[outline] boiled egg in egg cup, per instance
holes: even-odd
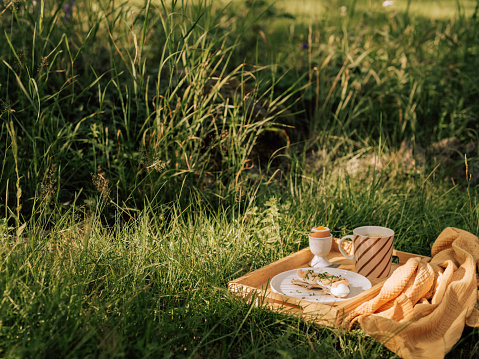
[[[321,226],[317,227],[313,227],[309,236],[309,245],[310,249],[314,256],[309,265],[312,267],[326,267],[332,264],[326,257],[329,253],[331,249],[332,243],[332,236],[330,232],[329,228]]]

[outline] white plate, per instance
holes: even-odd
[[[299,279],[297,276],[298,269],[291,270],[278,274],[271,279],[270,283],[272,291],[276,293],[313,302],[322,303],[332,303],[350,299],[368,289],[372,286],[370,281],[365,277],[357,273],[346,270],[335,268],[311,268],[300,268],[304,270],[313,270],[320,273],[327,272],[334,275],[340,275],[348,279],[350,286],[350,294],[345,298],[336,298],[327,294],[322,289],[307,289],[291,283],[291,279]]]

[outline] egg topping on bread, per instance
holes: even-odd
[[[304,269],[299,269],[296,276],[300,279],[293,279],[291,282],[296,285],[304,287],[308,289],[322,289],[326,293],[338,298],[344,298],[348,296],[350,292],[349,283],[348,279],[345,278],[340,275],[339,276],[331,274],[326,272],[320,273],[310,269],[302,270]]]

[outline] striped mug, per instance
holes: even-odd
[[[376,226],[366,226],[353,229],[353,235],[344,236],[339,242],[339,248],[342,255],[351,260],[355,261],[355,268],[356,272],[366,277],[373,278],[384,278],[388,276],[391,268],[393,248],[394,231],[388,228]],[[342,247],[342,242],[347,238],[352,239],[354,252],[353,257],[346,253]]]

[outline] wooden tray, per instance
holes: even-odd
[[[274,293],[269,284],[270,280],[277,274],[293,269],[305,267],[309,267],[309,263],[313,256],[308,247],[259,269],[234,280],[228,283],[229,290],[249,303],[253,302],[257,306],[265,306],[271,309],[294,315],[301,315],[304,319],[332,327],[340,327],[345,316],[361,304],[371,299],[377,295],[387,278],[379,279],[367,278],[371,281],[372,287],[353,298],[333,304],[314,303],[285,295]],[[333,241],[333,249],[327,256],[331,263],[340,263],[339,268],[354,271],[354,262],[341,255]],[[393,249],[393,255],[399,263],[393,263],[389,276],[400,266],[405,264],[407,260],[413,257],[430,258],[428,257],[400,251]]]

